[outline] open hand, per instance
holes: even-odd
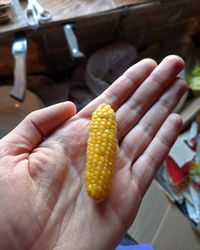
[[[0,141],[0,249],[32,249],[37,250],[56,249],[87,250],[91,249],[100,250],[114,249],[121,239],[133,221],[136,215],[143,197],[155,175],[157,170],[166,156],[177,137],[182,125],[180,117],[176,114],[171,114],[187,88],[184,81],[176,76],[185,67],[183,62],[178,56],[168,56],[157,66],[153,60],[147,59],[141,61],[130,68],[102,94],[77,114],[74,104],[67,102],[54,105],[34,112],[29,115],[11,132]],[[104,102],[109,103],[116,112],[118,127],[118,152],[116,162],[116,169],[111,192],[107,201],[98,204],[88,197],[85,188],[85,156],[89,122],[93,111],[99,104]]]

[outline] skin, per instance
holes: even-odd
[[[0,140],[0,249],[27,249],[36,250],[57,249],[84,250],[93,249],[97,250],[114,249],[134,220],[144,195],[153,179],[157,171],[176,139],[182,126],[181,118],[176,114],[171,114],[180,99],[186,90],[186,83],[176,75],[185,67],[182,59],[176,56],[168,56],[157,66],[156,62],[150,59],[143,60],[131,67],[101,95],[76,114],[76,109],[73,103],[65,102],[36,111],[27,116],[17,127],[6,136]],[[101,203],[96,203],[88,197],[85,188],[85,156],[89,122],[93,111],[102,101],[110,104],[116,112],[118,127],[118,150],[116,162],[116,169],[111,192],[108,199]]]

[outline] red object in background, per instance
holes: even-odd
[[[172,157],[168,156],[167,157],[165,161],[165,165],[167,170],[168,177],[169,176],[171,181],[173,185],[178,186],[188,177],[188,173],[190,168],[190,163],[186,163],[183,167],[184,168],[180,168],[176,162],[174,161]]]

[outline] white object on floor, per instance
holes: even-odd
[[[190,149],[188,145],[186,145],[185,140],[188,140],[189,136],[189,131],[185,131],[187,132],[181,134],[178,138],[174,145],[171,149],[169,153],[169,155],[173,158],[180,168],[187,162],[191,161],[194,157],[195,156],[195,152],[191,149]]]

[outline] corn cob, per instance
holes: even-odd
[[[89,196],[90,197],[96,200],[102,200],[106,199],[110,191],[113,177],[115,160],[116,156],[117,134],[117,129],[115,113],[109,104],[102,104],[93,112],[89,130],[89,136],[87,144],[86,161],[86,190]]]

